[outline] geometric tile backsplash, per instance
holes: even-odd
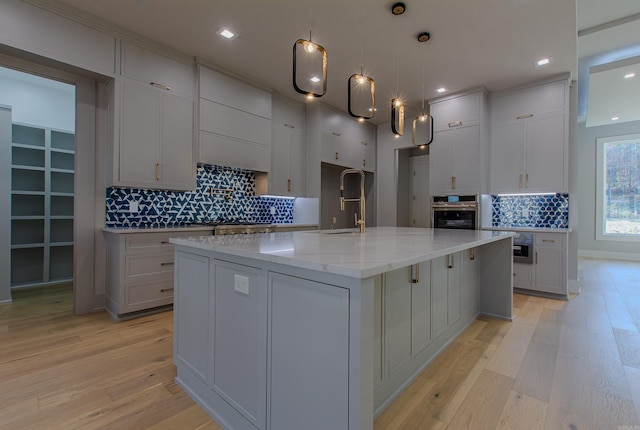
[[[530,195],[492,195],[492,227],[522,227],[545,228],[568,228],[569,224],[569,194],[560,194]]]
[[[126,188],[106,188],[106,227],[135,227],[140,228],[180,226],[196,223],[238,222],[247,223],[293,223],[293,200],[289,199],[255,196],[255,172],[242,169],[211,165],[198,164],[197,185],[194,191],[179,192]],[[130,202],[138,202],[138,211],[133,214],[130,210]]]

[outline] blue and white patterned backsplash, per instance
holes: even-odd
[[[512,195],[492,196],[492,227],[498,227],[565,228],[568,228],[569,222],[569,194],[546,194],[544,195]]]
[[[174,226],[181,226],[197,223],[230,222],[257,223],[293,223],[293,199],[255,196],[255,176],[254,172],[241,169],[211,165],[198,165],[197,184],[195,191],[179,192],[124,188],[106,188],[106,227],[129,227],[144,228]],[[130,202],[138,202],[138,212],[134,213],[130,212]],[[213,187],[214,193],[209,193]],[[228,194],[224,190],[231,190]]]

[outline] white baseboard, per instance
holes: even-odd
[[[636,253],[625,253],[604,251],[584,250],[578,250],[578,257],[584,257],[602,259],[622,260],[629,261],[640,261],[640,254]]]

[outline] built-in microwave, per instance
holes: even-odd
[[[479,204],[477,195],[448,195],[444,196],[433,196],[431,204],[431,219],[433,228],[458,229],[474,230],[479,228]]]

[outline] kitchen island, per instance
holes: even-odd
[[[374,418],[480,313],[511,320],[512,312],[512,233],[506,232],[381,227],[368,229],[364,235],[349,229],[233,236],[214,236],[170,239],[175,246],[174,361],[177,367],[177,383],[226,429],[372,429]]]

